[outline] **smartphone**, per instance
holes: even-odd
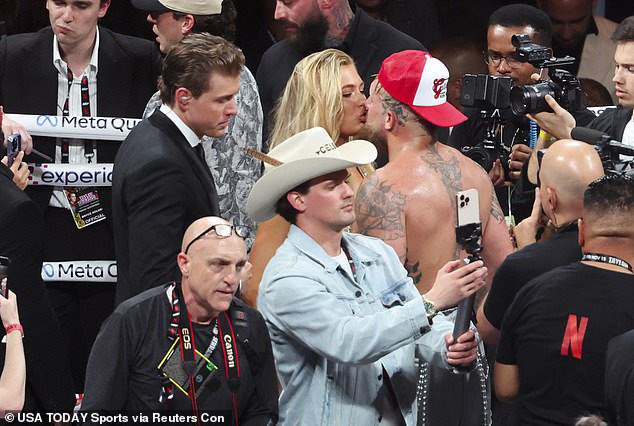
[[[21,139],[21,134],[12,134],[7,139],[7,147],[8,167],[11,167],[17,154],[22,150]]]
[[[0,283],[2,283],[0,287],[0,293],[3,297],[7,298],[7,287],[5,279],[7,276],[10,263],[10,259],[4,256],[0,256]]]

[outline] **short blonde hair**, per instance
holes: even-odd
[[[296,66],[273,112],[273,126],[269,141],[269,149],[274,147],[295,134],[313,127],[319,126],[325,129],[335,142],[340,137],[340,128],[343,117],[343,105],[341,91],[341,67],[345,65],[354,65],[354,61],[349,55],[336,49],[328,49],[310,55],[300,61]]]

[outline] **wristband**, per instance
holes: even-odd
[[[22,325],[18,323],[13,323],[15,324],[9,324],[9,325],[5,327],[5,330],[7,335],[11,332],[15,330],[19,330],[21,332],[21,336],[24,337],[24,330]]]

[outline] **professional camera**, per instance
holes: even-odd
[[[461,149],[463,154],[475,161],[487,171],[490,171],[496,159],[500,158],[503,166],[507,167],[510,150],[500,139],[495,137],[495,131],[499,124],[505,122],[511,117],[510,102],[510,94],[512,83],[512,77],[494,76],[483,74],[467,74],[463,77],[460,104],[466,107],[473,107],[479,109],[481,119],[487,123],[486,138],[475,146],[466,146]],[[509,172],[505,168],[505,173]]]
[[[466,107],[473,107],[486,110],[492,112],[496,109],[502,110],[510,107],[510,95],[512,83],[512,77],[492,76],[485,74],[465,74],[462,80],[462,84],[460,104]]]
[[[582,108],[581,99],[582,91],[578,79],[568,71],[557,69],[552,73],[550,81],[542,81],[534,85],[518,86],[512,88],[510,92],[510,102],[513,113],[517,115],[532,114],[545,111],[553,112],[545,100],[545,95],[550,95],[566,110],[573,112]],[[575,58],[568,56],[561,58],[553,58],[551,49],[532,42],[526,34],[512,35],[512,42],[516,49],[515,55],[519,61],[529,63],[539,69],[555,67],[574,63]]]

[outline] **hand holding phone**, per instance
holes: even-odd
[[[20,134],[11,134],[7,139],[7,152],[8,162],[7,166],[10,167],[13,165],[15,158],[22,149],[22,140]]]

